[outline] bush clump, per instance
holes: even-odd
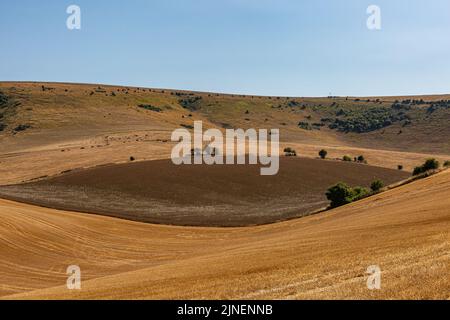
[[[325,159],[328,153],[325,149],[323,149],[319,151],[319,156],[323,159]]]
[[[369,109],[363,108],[356,110],[352,110],[344,112],[340,112],[336,115],[341,118],[334,119],[336,120],[328,126],[330,129],[334,129],[343,132],[366,133],[381,129],[389,126],[396,122],[408,120],[408,116],[400,111],[395,109],[383,107],[370,107]]]
[[[14,128],[14,132],[17,132],[15,133],[19,132],[24,131],[31,128],[31,125],[27,124],[22,124],[18,125],[18,126]]]
[[[372,182],[371,186],[371,190],[374,192],[379,192],[384,186],[384,182],[380,180],[376,180]]]
[[[369,192],[366,188],[358,187],[353,188],[342,182],[341,182],[329,188],[326,193],[327,199],[331,201],[330,206],[331,208],[335,208],[352,202],[360,199],[369,194]]]
[[[363,163],[367,163],[367,161],[363,155],[361,155],[357,157],[357,162]]]
[[[157,112],[162,112],[162,109],[158,107],[153,106],[149,104],[142,104],[138,105],[138,107],[146,110]]]
[[[344,156],[343,157],[343,161],[350,162],[352,161],[352,158],[350,156],[346,155]]]
[[[300,121],[298,124],[299,128],[300,128],[304,130],[313,130],[313,128],[308,122]]]
[[[284,149],[285,156],[297,156],[296,150],[293,149],[289,147],[288,147]]]
[[[200,102],[202,101],[202,97],[200,96],[193,96],[189,97],[181,99],[178,101],[179,103],[182,107],[191,111],[195,111],[199,109],[200,107]]]
[[[427,159],[425,163],[421,166],[416,167],[413,172],[414,177],[415,176],[426,172],[431,170],[435,170],[439,168],[439,163],[436,159],[432,158],[431,159]]]
[[[448,160],[444,162],[443,166],[446,167],[450,167],[450,160]]]

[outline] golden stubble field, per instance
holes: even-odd
[[[328,129],[308,131],[298,128],[299,120],[312,116],[313,121],[321,121],[313,111],[273,108],[288,98],[282,97],[266,97],[187,92],[169,90],[80,84],[10,82],[0,82],[0,90],[20,104],[10,120],[9,128],[0,133],[0,185],[17,183],[47,176],[53,176],[65,171],[80,168],[86,168],[113,163],[127,163],[132,155],[138,161],[168,159],[175,143],[170,141],[172,131],[184,125],[192,125],[195,120],[202,120],[204,128],[217,128],[224,130],[225,123],[237,128],[280,128],[280,148],[293,147],[300,156],[316,158],[323,147],[328,150],[330,158],[355,157],[363,154],[371,165],[395,169],[401,164],[407,172],[430,157],[434,157],[441,161],[450,160],[450,152],[447,143],[447,113],[441,118],[419,122],[416,126],[401,128],[404,133],[400,135],[396,126],[382,134],[378,132],[366,134],[341,134]],[[191,96],[178,96],[173,92],[203,97],[202,109],[194,111],[182,108],[178,100]],[[328,98],[297,98],[304,103],[315,107],[332,103]],[[149,104],[162,108],[163,112],[153,112],[138,108],[138,104]],[[12,133],[11,129],[20,124],[30,124],[31,128],[22,132]],[[390,105],[393,101],[412,97],[381,97],[385,104]],[[414,97],[430,100],[448,99],[449,95]],[[351,105],[355,103],[341,98],[338,103]],[[432,121],[440,121],[441,126],[433,125]]]
[[[338,209],[297,220],[257,227],[224,229],[159,226],[125,221],[111,218],[41,208],[1,200],[0,238],[2,258],[0,262],[1,277],[0,294],[7,299],[127,299],[190,298],[259,299],[446,299],[450,298],[450,232],[450,171],[445,171],[439,174]],[[67,265],[78,264],[82,270],[82,291],[69,291],[65,286]],[[382,288],[378,291],[369,291],[366,286],[366,268],[371,265],[379,265],[382,271]]]
[[[0,299],[157,299],[161,298],[236,299],[450,299],[450,174],[448,170],[435,176],[400,187],[344,207],[300,219],[258,227],[230,228],[179,227],[147,224],[88,214],[49,209],[0,199]],[[371,165],[394,169],[401,164],[407,172],[431,156],[441,161],[450,159],[448,148],[448,121],[439,115],[412,126],[361,135],[336,133],[330,130],[306,131],[298,128],[298,120],[312,115],[315,122],[319,116],[305,111],[273,108],[277,97],[245,97],[199,93],[205,101],[202,111],[192,111],[181,108],[178,103],[179,97],[163,90],[89,85],[25,83],[0,83],[0,89],[21,103],[8,128],[27,123],[32,129],[16,133],[7,130],[0,134],[0,186],[54,176],[68,170],[129,162],[131,155],[139,161],[168,158],[173,144],[170,140],[172,130],[201,119],[206,127],[224,127],[224,123],[238,127],[281,127],[281,148],[293,146],[302,157],[315,158],[320,149],[327,148],[329,158],[364,155]],[[66,267],[79,264],[82,271],[82,291],[66,290]],[[376,264],[382,269],[382,290],[368,291],[366,268]],[[146,102],[164,109],[161,113],[141,110],[135,106]],[[304,98],[303,102],[312,105],[329,104],[330,100],[323,98]],[[400,97],[381,98],[388,105]],[[450,98],[446,96],[422,97],[433,100]],[[348,103],[342,98],[337,103]],[[42,90],[42,86],[54,88]]]

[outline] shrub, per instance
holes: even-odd
[[[331,201],[330,207],[333,208],[341,206],[352,202],[360,199],[368,195],[369,191],[365,188],[359,187],[352,188],[343,182],[339,182],[339,183],[329,188],[326,194],[327,198]]]
[[[178,101],[179,103],[182,107],[191,111],[195,111],[199,109],[200,107],[200,102],[202,101],[202,97],[200,96],[193,96],[187,98],[181,99]]]
[[[360,155],[357,159],[358,162],[362,162],[362,163],[366,162],[366,161],[363,155]]]
[[[341,206],[352,202],[353,193],[353,189],[346,184],[341,182],[334,186],[330,187],[326,193],[327,199],[331,201],[331,202],[330,206],[333,208]]]
[[[397,166],[398,170],[403,170],[404,166],[403,168],[403,165],[399,165]]]
[[[443,166],[446,167],[450,167],[450,160],[448,160],[444,162]]]
[[[373,192],[377,192],[381,190],[384,186],[384,182],[380,180],[377,180],[373,181],[371,185],[371,189]]]
[[[420,174],[424,172],[423,169],[423,167],[421,166],[417,167],[415,167],[413,171],[413,176],[419,175]]]
[[[337,130],[341,132],[346,132],[365,133],[381,129],[389,126],[396,122],[407,120],[407,115],[396,109],[381,107],[371,107],[369,108],[363,108],[356,110],[339,111],[336,115],[340,118],[335,119],[334,122],[329,125],[329,128]]]
[[[350,156],[346,155],[343,157],[343,161],[350,162],[352,161],[352,158]]]
[[[284,149],[285,155],[286,156],[297,156],[297,154],[295,150],[289,147],[288,147]]]
[[[418,175],[426,172],[431,170],[435,170],[439,168],[439,163],[436,159],[432,158],[431,159],[427,159],[425,163],[421,166],[416,167],[413,172],[413,175]]]
[[[356,201],[361,199],[365,197],[370,194],[369,190],[365,188],[361,187],[355,187],[353,190],[353,196],[352,201]]]
[[[298,123],[299,128],[303,129],[304,130],[313,130],[312,126],[307,122],[304,122],[302,121]]]
[[[133,161],[135,161],[135,157],[131,156],[130,155],[130,159],[131,163]]]
[[[423,166],[424,171],[434,170],[439,168],[439,162],[435,159],[431,158],[433,159],[427,159]]]
[[[287,156],[292,156],[296,157],[297,155],[296,151],[294,150],[292,150],[292,152],[284,154]]]
[[[323,159],[325,159],[328,153],[325,149],[323,149],[319,151],[319,156]]]
[[[19,132],[24,131],[32,127],[30,126],[32,125],[26,124],[22,124],[18,125],[18,126],[14,128],[14,132],[17,132],[15,133]]]
[[[148,104],[142,104],[138,105],[138,107],[146,110],[157,112],[162,112],[162,109],[158,107],[153,106]]]

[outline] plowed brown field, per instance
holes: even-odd
[[[401,298],[450,299],[450,170],[335,210],[304,218],[271,225],[242,228],[202,228],[159,226],[121,220],[113,218],[60,211],[0,200],[0,270],[1,274],[0,293],[3,298],[77,298],[137,298],[293,298]],[[67,265],[80,265],[82,272],[82,291],[69,291],[65,286]],[[378,265],[382,271],[381,290],[369,291],[366,286],[366,268],[371,265]]]
[[[137,221],[175,225],[210,226],[243,226],[263,224],[298,217],[328,206],[329,202],[324,194],[328,188],[338,182],[343,181],[351,185],[369,187],[372,181],[380,179],[389,184],[399,181],[409,176],[408,172],[339,161],[327,161],[314,159],[281,157],[279,174],[272,176],[261,176],[259,165],[186,165],[176,166],[169,160],[160,160],[107,166],[78,171],[33,183],[4,187],[0,187],[0,196],[19,201],[58,209],[96,213]]]

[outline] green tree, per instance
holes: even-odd
[[[328,200],[332,201],[331,202],[330,206],[333,208],[341,206],[352,202],[352,199],[354,195],[353,189],[346,184],[342,182],[339,182],[339,183],[329,188],[326,194]]]
[[[432,158],[428,159],[427,159],[425,163],[421,166],[416,167],[413,172],[413,175],[418,175],[426,172],[431,170],[435,170],[439,168],[439,163],[436,159]]]
[[[354,201],[360,200],[361,199],[365,197],[370,194],[369,190],[365,188],[361,187],[355,187],[353,190],[353,196],[351,200]]]
[[[350,162],[352,161],[352,158],[350,156],[346,155],[343,157],[343,161]]]
[[[369,190],[365,188],[361,187],[357,187],[353,188],[342,182],[339,183],[329,188],[326,193],[327,199],[331,201],[330,206],[332,208],[338,207],[347,204],[365,197],[370,194]]]
[[[413,175],[415,176],[420,174],[424,172],[423,169],[423,167],[421,166],[417,166],[419,167],[415,167],[413,171]]]
[[[323,159],[325,159],[328,153],[325,149],[323,149],[319,151],[319,156]]]
[[[377,180],[373,181],[371,185],[371,189],[373,192],[377,192],[381,190],[384,186],[384,182],[380,180]]]
[[[293,157],[297,156],[296,150],[293,149],[289,147],[284,149],[285,155],[286,156],[295,156]]]
[[[431,159],[427,159],[423,166],[423,170],[425,171],[434,170],[439,168],[439,163],[436,159],[432,158]]]

